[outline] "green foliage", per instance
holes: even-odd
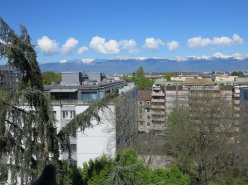
[[[140,66],[137,70],[136,73],[133,73],[132,76],[124,76],[123,79],[128,82],[134,82],[139,90],[147,90],[151,89],[151,88],[153,84],[153,80],[151,80],[148,78],[146,78],[144,72],[143,67]]]
[[[69,168],[69,171],[67,175],[69,176],[68,178],[69,180],[68,185],[83,185],[83,179],[81,173],[80,168],[75,167],[77,166],[73,166]]]
[[[244,77],[244,73],[241,71],[234,71],[230,74],[233,76]]]
[[[82,174],[84,181],[89,185],[97,185],[106,184],[108,176],[113,167],[114,163],[112,159],[104,155],[100,157],[93,160],[91,160],[83,165]]]
[[[168,81],[172,80],[171,79],[171,77],[176,76],[172,73],[166,73],[163,75],[163,79],[164,78]]]
[[[150,185],[156,184],[161,185],[176,185],[174,184],[180,185],[184,185],[189,184],[189,177],[181,172],[177,166],[174,165],[167,169],[156,169],[151,171],[150,176],[151,180]]]
[[[237,177],[244,177],[247,172],[247,168],[243,167],[247,165],[247,151],[243,150],[244,146],[241,141],[246,139],[240,133],[234,132],[233,126],[234,120],[231,113],[232,109],[227,101],[222,99],[205,97],[201,93],[201,97],[190,97],[189,102],[190,107],[176,107],[166,120],[165,139],[168,145],[167,151],[173,156],[177,165],[180,169],[191,177],[191,184],[204,185],[209,184],[218,180],[221,175],[230,176],[230,179],[224,180],[216,184],[240,184],[236,182],[242,182],[240,178],[234,179]],[[234,137],[238,142],[232,142]]]
[[[175,166],[169,168],[163,169],[156,169],[152,170],[147,167],[143,162],[138,160],[137,154],[134,150],[130,149],[125,149],[117,153],[115,161],[105,156],[96,159],[84,164],[82,171],[83,177],[87,185],[156,185],[154,184],[161,185],[189,185],[189,176],[185,175]]]
[[[225,178],[223,177],[217,182],[212,183],[209,185],[248,185],[248,180],[245,178],[235,178],[229,177]]]
[[[2,42],[0,42],[0,57],[8,58],[8,64],[14,67],[19,73],[18,87],[6,95],[0,97],[0,157],[0,161],[5,155],[9,157],[8,165],[0,163],[0,174],[9,170],[11,174],[10,178],[11,184],[28,184],[38,177],[39,173],[46,164],[52,163],[58,168],[58,178],[61,185],[65,184],[65,175],[64,166],[59,159],[60,151],[64,149],[64,145],[68,146],[69,158],[71,153],[70,148],[70,136],[76,137],[78,130],[84,131],[87,128],[93,127],[91,121],[93,118],[99,122],[100,120],[98,113],[101,109],[106,108],[110,101],[118,95],[113,93],[103,99],[96,102],[89,106],[87,110],[77,116],[70,122],[58,134],[55,121],[52,112],[52,108],[49,97],[43,91],[43,84],[40,69],[36,58],[36,54],[30,38],[25,27],[20,26],[21,35],[17,35],[0,17],[0,38]]]
[[[140,66],[137,70],[136,75],[135,81],[136,85],[137,86],[139,90],[146,90],[151,89],[152,85],[153,85],[153,81],[145,77],[143,67]]]
[[[115,160],[116,161],[118,165],[122,166],[126,166],[131,165],[137,163],[138,163],[138,158],[137,154],[135,150],[127,149],[126,148],[124,149],[119,152],[118,153]]]
[[[58,73],[57,73],[50,71],[45,71],[47,72],[43,72],[42,75],[43,84],[48,85],[49,85],[53,82],[56,82],[54,83],[59,84],[61,81],[61,75]]]

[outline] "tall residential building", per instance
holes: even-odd
[[[150,130],[152,117],[151,112],[151,95],[152,91],[150,90],[141,90],[139,91],[138,92],[138,121],[139,125],[138,130],[141,132],[149,132]]]
[[[91,102],[98,100],[103,98],[112,92],[118,92],[119,89],[125,86],[125,81],[116,81],[104,79],[101,73],[88,74],[86,75],[81,73],[71,72],[66,72],[62,73],[61,72],[62,78],[61,84],[53,84],[44,87],[45,91],[51,96],[53,109],[56,120],[58,131],[64,127],[77,115],[84,112],[89,106]],[[96,120],[92,120],[93,128],[87,129],[83,133],[78,131],[77,138],[71,138],[72,163],[82,167],[83,163],[88,161],[88,160],[99,156],[103,154],[114,156],[115,154],[117,142],[116,135],[116,108],[114,104],[109,104],[104,110],[99,112],[99,115],[101,119],[101,125]],[[68,154],[66,151],[61,154],[61,159],[68,160]]]
[[[159,79],[157,80],[156,80],[152,87],[151,100],[151,107],[152,115],[151,126],[151,130],[158,131],[164,130],[163,129],[165,120],[165,104],[166,101],[165,96],[165,87],[163,83],[164,81],[163,79]]]
[[[3,66],[1,67],[0,68],[0,91],[8,91],[14,88],[15,87],[18,80],[17,78],[17,74],[16,69],[15,71],[12,67],[8,66]]]
[[[164,79],[156,79],[152,88],[151,97],[151,121],[150,130],[157,131],[162,131],[165,127],[164,128],[166,118],[168,117],[175,107],[179,105],[184,106],[191,108],[190,99],[195,96],[200,96],[202,95],[211,97],[213,99],[218,97],[228,101],[232,106],[233,112],[237,119],[237,124],[240,113],[240,95],[241,93],[240,88],[248,87],[248,78],[243,78],[223,76],[219,77],[215,81],[215,78],[201,78],[198,76],[180,76],[181,80],[167,81]],[[146,131],[140,124],[140,131]],[[244,92],[244,90],[241,91]]]

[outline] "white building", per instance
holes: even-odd
[[[79,167],[83,167],[83,163],[87,162],[91,159],[98,157],[104,154],[114,157],[116,152],[116,140],[115,117],[115,106],[111,105],[99,113],[101,120],[100,125],[96,120],[92,120],[93,128],[89,128],[85,130],[85,132],[78,131],[77,138],[71,138],[71,147],[73,163]],[[56,119],[56,123],[58,130],[62,129],[68,123],[77,115],[83,112],[87,109],[89,105],[85,104],[77,104],[53,104],[53,109]],[[61,159],[66,160],[68,159],[68,154],[69,153],[65,152],[61,154]]]

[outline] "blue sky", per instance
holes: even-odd
[[[1,2],[0,15],[11,27],[18,32],[18,28],[21,23],[28,28],[33,44],[37,45],[36,49],[39,63],[56,62],[73,59],[94,58],[101,58],[150,57],[167,58],[172,59],[190,56],[196,56],[200,57],[209,56],[242,56],[248,54],[248,13],[247,9],[248,5],[248,0],[76,0],[72,1],[64,0],[10,0]]]

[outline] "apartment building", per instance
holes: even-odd
[[[119,89],[125,86],[125,82],[120,80],[117,81],[105,79],[101,73],[87,74],[87,75],[75,72],[65,72],[61,73],[62,79],[61,84],[53,84],[44,87],[45,91],[51,96],[54,115],[56,119],[56,125],[59,130],[66,126],[75,116],[85,111],[89,107],[90,103],[103,98],[112,92],[118,92]],[[104,154],[114,157],[116,150],[116,110],[114,104],[110,104],[105,109],[99,112],[99,114],[101,121],[100,125],[97,120],[92,120],[93,128],[87,129],[83,133],[79,131],[76,138],[71,138],[72,159],[71,163],[77,164],[77,166],[82,167],[83,163]],[[66,160],[68,159],[68,154],[66,151],[61,154],[61,159]]]
[[[248,78],[229,77],[217,78],[217,80],[214,78],[202,78],[194,77],[190,76],[181,80],[175,80],[167,81],[164,79],[156,79],[152,88],[151,99],[151,121],[150,130],[161,131],[164,129],[165,121],[166,119],[176,106],[181,105],[179,106],[193,107],[190,103],[194,97],[199,96],[207,96],[211,99],[220,98],[229,102],[232,106],[233,112],[237,119],[237,124],[240,113],[240,99],[241,89],[248,86]],[[142,129],[139,131],[143,131]],[[241,91],[244,92],[244,90]]]
[[[17,78],[17,74],[16,69],[15,71],[12,67],[8,66],[4,66],[0,67],[0,90],[3,91],[8,91],[14,88],[15,87],[18,80]]]
[[[166,99],[165,98],[165,89],[164,82],[167,80],[161,79],[156,79],[152,87],[151,100],[151,115],[152,113],[151,120],[151,127],[150,125],[151,130],[155,131],[159,131],[163,130],[164,126],[166,111],[165,106]]]
[[[141,132],[146,132],[146,133],[150,131],[152,117],[151,112],[151,97],[152,91],[150,90],[141,90],[139,91],[138,92],[138,96],[137,94],[138,100],[138,121],[139,125],[138,130]]]

